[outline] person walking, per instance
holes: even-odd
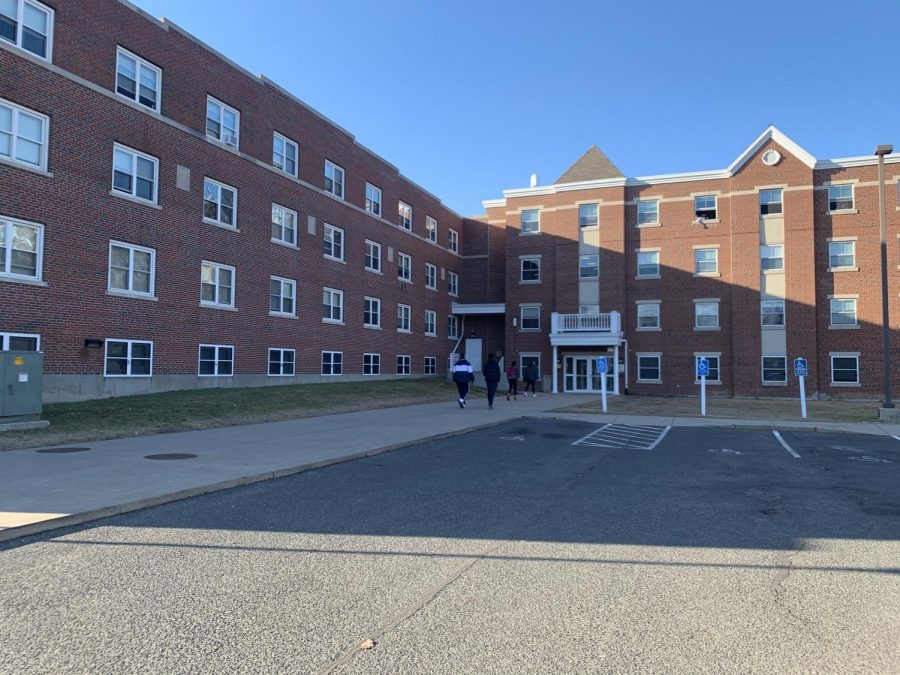
[[[452,370],[453,376],[453,380],[456,384],[459,396],[458,401],[460,408],[465,408],[465,401],[469,393],[470,384],[474,379],[473,369],[471,363],[465,359],[465,355],[461,353]]]
[[[483,368],[483,373],[486,385],[489,411],[493,409],[493,402],[501,377],[501,372],[498,364],[495,359],[495,354],[492,352],[488,354],[488,359]]]
[[[529,389],[531,389],[533,397],[537,397],[536,390],[536,382],[538,378],[537,367],[533,364],[528,364],[523,371],[523,378],[525,382],[525,395],[527,398]]]
[[[513,400],[517,400],[517,392],[518,370],[516,361],[512,361],[510,366],[506,370],[506,375],[508,382],[507,400],[510,401],[510,396],[512,393]]]

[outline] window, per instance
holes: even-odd
[[[203,221],[224,226],[233,229],[237,227],[236,220],[237,190],[231,187],[208,178],[204,179],[204,198]]]
[[[714,329],[719,327],[719,305],[718,301],[695,301],[695,329]]]
[[[271,275],[270,282],[270,305],[269,310],[270,314],[285,316],[295,316],[296,281]]]
[[[782,189],[770,189],[768,190],[761,190],[759,194],[760,204],[760,215],[778,214],[782,213]]]
[[[35,334],[0,333],[0,350],[21,351],[40,351],[40,336]]]
[[[661,383],[661,355],[657,354],[638,354],[637,355],[637,382]]]
[[[162,71],[156,66],[124,49],[119,47],[117,51],[116,76],[116,92],[120,95],[159,113],[160,107]]]
[[[638,226],[645,225],[652,225],[659,224],[658,204],[658,200],[654,199],[652,200],[638,200],[637,205]]]
[[[654,278],[660,276],[659,256],[660,257],[659,251],[639,251],[637,254],[637,276],[640,278]]]
[[[453,339],[459,339],[458,328],[458,318],[452,314],[448,316],[447,326],[448,338]]]
[[[540,331],[540,306],[522,306],[520,309],[520,326],[522,331]]]
[[[224,345],[200,344],[199,347],[199,357],[198,376],[209,376],[220,377],[233,375],[234,346]]]
[[[411,282],[411,273],[412,257],[406,254],[398,252],[398,270],[397,275],[399,279],[407,282]]]
[[[343,168],[325,159],[324,172],[324,187],[326,191],[342,199],[344,198],[344,180],[345,174]]]
[[[436,375],[436,364],[437,360],[435,356],[425,356],[424,359],[424,366],[423,373],[426,375]]]
[[[829,244],[829,267],[832,269],[855,269],[855,241],[831,241]]]
[[[761,303],[761,327],[774,326],[779,327],[785,325],[785,302],[782,300],[763,300]]]
[[[784,264],[783,245],[761,245],[760,250],[761,268],[763,271],[770,270],[784,270]]]
[[[530,257],[520,259],[520,281],[523,283],[536,282],[540,282],[541,264],[541,259],[538,257]]]
[[[581,204],[579,207],[579,228],[597,227],[599,225],[598,204]]]
[[[404,202],[399,200],[399,206],[398,210],[399,216],[399,226],[407,230],[412,230],[412,207]]]
[[[521,232],[526,234],[531,233],[536,233],[540,232],[540,211],[537,209],[530,209],[521,211],[520,220]]]
[[[365,269],[371,271],[379,273],[381,272],[381,245],[375,242],[366,239],[365,244]]]
[[[584,315],[592,315],[600,313],[600,304],[588,304],[586,305],[579,305],[579,314]]]
[[[397,306],[397,330],[401,332],[411,332],[411,308],[409,305],[399,304]]]
[[[321,374],[325,376],[337,376],[342,374],[342,352],[324,351],[322,353],[322,359]]]
[[[381,303],[380,299],[371,297],[364,297],[364,326],[371,328],[381,328],[380,316],[381,308]]]
[[[647,302],[638,302],[637,307],[637,330],[660,330],[660,302]]]
[[[53,10],[33,0],[1,0],[0,5],[0,39],[5,40],[22,49],[49,61],[51,57],[53,20],[54,16]]]
[[[105,362],[104,377],[152,377],[152,363],[153,343],[149,341],[106,339],[105,344]]]
[[[429,336],[436,336],[436,312],[432,310],[426,309],[425,312],[425,334]]]
[[[832,384],[859,384],[859,354],[831,354],[831,380]]]
[[[449,270],[448,275],[448,282],[449,294],[454,296],[458,296],[459,286],[458,274]]]
[[[830,298],[830,321],[832,327],[857,326],[857,300],[850,298]]]
[[[411,357],[408,355],[397,355],[396,370],[396,375],[411,375]]]
[[[148,297],[152,297],[154,293],[155,259],[155,250],[111,240],[109,253],[108,290]]]
[[[854,193],[852,183],[845,185],[832,185],[828,187],[829,205],[829,211],[853,210],[854,206]]]
[[[40,281],[42,275],[43,233],[43,226],[0,216],[0,275]]]
[[[363,356],[363,375],[380,375],[380,354],[374,353],[365,353]]]
[[[327,288],[323,288],[323,321],[331,323],[339,323],[343,322],[343,291]]]
[[[436,290],[437,286],[436,280],[437,278],[437,267],[430,263],[425,263],[425,284],[427,289]]]
[[[763,356],[762,359],[762,383],[787,383],[787,378],[786,357]]]
[[[694,258],[695,266],[694,273],[699,275],[706,274],[718,274],[718,249],[712,248],[706,249],[694,249]]]
[[[379,216],[381,215],[382,193],[381,189],[367,182],[366,187],[365,210]]]
[[[717,217],[717,203],[715,195],[694,196],[694,209],[696,217],[706,220],[715,220]]]
[[[284,349],[270,348],[268,351],[268,376],[293,376],[295,372],[295,349]]]
[[[339,261],[344,261],[344,230],[325,223],[323,230],[324,242],[323,252],[325,257]]]
[[[234,307],[234,292],[235,268],[217,263],[204,261],[201,267],[201,304],[211,306]]]
[[[594,279],[599,278],[599,255],[583,255],[579,257],[579,279]]]
[[[297,213],[294,211],[273,203],[272,208],[272,241],[286,244],[292,246],[296,246],[297,242]]]
[[[695,380],[698,384],[701,380],[696,376],[697,372],[697,362],[702,358],[708,359],[709,367],[709,373],[706,378],[707,383],[721,383],[720,372],[720,357],[717,355],[699,354],[695,354],[694,372]]]
[[[277,132],[273,132],[273,165],[277,168],[292,176],[296,177],[298,170],[298,161],[299,151],[297,143],[294,142]]]
[[[452,229],[448,229],[449,245],[449,250],[455,253],[458,252],[458,232]]]
[[[114,144],[113,171],[113,191],[155,204],[157,200],[158,162],[156,158],[141,153],[121,145]]]
[[[240,115],[238,111],[219,101],[210,96],[207,101],[206,136],[236,148],[239,146],[239,125]]]
[[[0,99],[0,157],[8,159],[13,162],[43,170],[47,169],[47,141],[49,130],[49,118],[45,116]]]
[[[438,225],[437,220],[430,216],[426,216],[426,239],[431,242],[437,242],[437,229]]]

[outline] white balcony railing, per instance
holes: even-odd
[[[621,332],[621,320],[619,312],[614,311],[609,313],[589,314],[561,314],[555,312],[551,314],[551,332],[555,334],[564,333],[602,333],[617,334]]]

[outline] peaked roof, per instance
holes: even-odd
[[[739,170],[767,141],[773,140],[810,168],[815,168],[817,159],[774,126],[770,124],[754,142],[749,146],[725,169],[732,174]]]
[[[554,184],[573,183],[587,181],[624,177],[622,173],[606,156],[597,146],[593,145],[572,165],[556,180]]]

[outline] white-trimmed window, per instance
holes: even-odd
[[[642,278],[656,278],[660,276],[660,251],[637,251],[637,277]]]
[[[831,371],[831,383],[840,385],[855,384],[860,384],[859,371],[859,354],[855,353],[830,353]]]
[[[240,113],[235,109],[208,95],[207,104],[206,127],[206,136],[230,146],[237,148],[239,144],[239,135]]]
[[[238,226],[236,220],[238,194],[237,189],[209,178],[204,178],[204,192],[203,221],[210,223],[234,229]]]
[[[400,280],[408,282],[411,282],[412,278],[412,259],[410,255],[398,251],[397,261],[398,268],[397,275]]]
[[[373,328],[381,328],[381,302],[379,298],[365,296],[364,299],[364,327]]]
[[[447,318],[447,326],[448,338],[453,339],[459,339],[458,328],[459,326],[458,319],[455,315],[449,315]]]
[[[584,315],[595,315],[600,313],[600,304],[586,304],[584,305],[579,305],[579,314]]]
[[[781,214],[783,211],[782,196],[782,189],[771,189],[761,190],[759,193],[760,215]]]
[[[105,360],[104,377],[152,377],[153,341],[106,339],[104,343],[105,349]]]
[[[153,297],[155,281],[155,249],[143,247],[117,241],[110,241],[109,254],[108,290],[117,293],[125,293],[145,297]]]
[[[428,336],[436,336],[436,311],[427,309],[425,311],[424,333]]]
[[[435,265],[426,262],[425,267],[425,285],[427,289],[436,290],[437,286],[437,268]]]
[[[695,383],[699,384],[700,380],[697,376],[697,366],[700,359],[703,358],[707,359],[709,366],[709,373],[706,377],[707,384],[721,384],[720,363],[720,356],[717,354],[699,354],[695,353],[694,371]]]
[[[637,359],[637,381],[643,383],[661,383],[661,354],[657,353],[638,353],[636,357]]]
[[[376,215],[380,216],[382,212],[382,190],[379,188],[367,182],[366,187],[365,210]]]
[[[843,185],[832,185],[828,187],[829,207],[830,212],[849,210],[854,209],[854,189],[852,184],[845,184]]]
[[[785,356],[762,356],[762,383],[787,383],[787,360]]]
[[[232,376],[234,373],[234,347],[230,345],[199,344],[199,353],[198,376],[205,377],[219,377]]]
[[[273,133],[273,166],[292,176],[297,177],[298,173],[298,166],[299,148],[297,143],[280,134],[277,131]]]
[[[424,364],[423,373],[426,375],[436,375],[436,368],[437,358],[434,356],[425,356],[424,359]]]
[[[637,304],[637,324],[636,329],[639,331],[653,331],[660,330],[660,301],[639,301]]]
[[[459,290],[459,278],[457,272],[448,271],[448,286],[449,294],[453,296],[458,296]]]
[[[47,61],[51,61],[54,13],[52,9],[34,0],[1,0],[0,5],[0,38]]]
[[[40,351],[40,335],[36,334],[24,334],[4,332],[0,332],[0,351]]]
[[[369,240],[365,240],[365,261],[364,263],[365,269],[374,272],[381,273],[381,244]]]
[[[520,283],[539,283],[541,280],[541,259],[538,255],[534,257],[524,257],[520,259]]]
[[[698,275],[711,274],[718,274],[718,249],[714,248],[700,248],[694,250],[694,273]]]
[[[119,46],[117,50],[116,73],[116,93],[156,112],[160,112],[162,73],[160,68]],[[0,0],[1,7],[4,0]]]
[[[853,298],[830,298],[830,323],[831,327],[845,327],[858,325],[857,316],[857,299]]]
[[[701,195],[694,197],[694,210],[696,218],[701,218],[705,220],[717,220],[717,199],[715,195]]]
[[[599,279],[599,255],[597,254],[579,256],[579,279]]]
[[[829,250],[829,268],[832,270],[843,270],[856,269],[855,252],[855,241],[849,240],[833,241],[828,242]]]
[[[325,160],[324,171],[324,187],[326,191],[342,199],[344,198],[344,186],[345,174],[344,169],[328,160]]]
[[[297,221],[298,217],[296,212],[285,207],[272,203],[272,226],[271,237],[273,242],[281,243],[293,246],[297,246]]]
[[[291,317],[296,316],[296,281],[291,279],[284,278],[276,276],[270,276],[270,304],[269,311],[270,315],[287,316]]]
[[[774,270],[784,270],[784,256],[783,245],[760,245],[760,252],[761,268],[763,271]]]
[[[380,375],[380,354],[376,353],[363,353],[363,375]]]
[[[407,355],[397,355],[396,368],[396,375],[411,375],[411,356]]]
[[[142,153],[122,145],[114,144],[113,171],[112,190],[149,203],[157,204],[158,169],[158,160],[154,157]]]
[[[323,321],[330,323],[343,323],[343,310],[344,296],[343,291],[329,288],[323,288]]]
[[[785,325],[785,300],[762,300],[760,305],[761,309],[761,326],[765,327],[770,326],[777,327],[781,327]]]
[[[448,246],[450,251],[455,253],[458,252],[458,232],[452,229],[448,229]]]
[[[330,351],[322,351],[322,357],[321,374],[325,376],[337,376],[342,374],[342,364],[343,356],[342,352]]]
[[[47,154],[49,130],[49,117],[4,100],[0,98],[0,158],[5,158],[16,163],[46,171],[47,167]]]
[[[581,229],[595,227],[599,226],[599,204],[581,204],[579,207],[578,218],[579,216],[579,228]]]
[[[7,277],[40,281],[42,277],[43,247],[43,239],[44,229],[42,225],[0,216],[0,276]]]
[[[412,206],[402,201],[399,201],[398,208],[399,226],[407,230],[412,230]]]
[[[540,331],[541,325],[540,316],[541,310],[540,306],[522,306],[520,309],[520,329],[523,331]]]
[[[268,348],[268,376],[293,376],[295,373],[295,349]]]
[[[235,267],[207,261],[203,261],[201,267],[201,305],[234,308]]]
[[[540,209],[526,209],[521,212],[520,217],[520,225],[521,233],[526,234],[540,233]]]
[[[719,301],[695,301],[695,329],[719,329]]]
[[[397,304],[397,330],[400,332],[404,332],[408,333],[411,332],[411,306],[403,304]]]
[[[338,261],[344,261],[344,230],[328,224],[324,224],[323,231],[323,252],[325,257]]]
[[[638,200],[637,205],[637,222],[638,226],[659,224],[659,209],[658,211],[659,201],[656,199],[651,199],[647,200]]]
[[[438,224],[436,219],[430,216],[426,216],[426,239],[431,242],[437,242],[437,234]]]

